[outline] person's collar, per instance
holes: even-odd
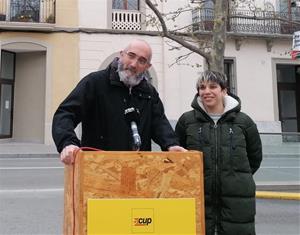
[[[231,110],[238,106],[239,104],[238,100],[237,100],[231,96],[227,95],[225,95],[224,98],[224,110],[222,114],[223,114],[229,111],[230,110]],[[201,108],[202,109],[207,113],[207,112],[201,99],[200,96],[197,96],[197,102],[198,104]]]
[[[226,113],[228,111],[233,109],[239,105],[238,99],[237,101],[234,97],[227,95],[224,97],[224,113]]]

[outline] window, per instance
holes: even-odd
[[[139,12],[141,2],[138,0],[113,0],[112,3],[112,29],[123,30],[141,30],[142,15],[140,11]],[[146,2],[142,2],[143,5]]]
[[[40,0],[11,0],[10,7],[10,9],[11,21],[26,22],[39,22],[40,14]]]
[[[236,88],[235,71],[235,63],[234,59],[224,59],[224,72],[227,77],[228,81],[228,86],[229,92],[234,93],[232,94],[237,94]]]
[[[280,11],[283,17],[290,19],[288,20],[292,20],[299,21],[300,19],[300,8],[296,6],[292,6],[291,4],[291,0],[281,0],[279,3],[279,5]]]
[[[139,10],[139,0],[113,0],[112,3],[112,9],[127,10]]]

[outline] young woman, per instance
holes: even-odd
[[[241,104],[239,98],[233,95],[227,95],[226,82],[226,78],[223,74],[212,71],[205,71],[200,77],[196,84],[197,92],[192,103],[193,110],[185,113],[180,118],[176,126],[176,132],[179,138],[181,146],[190,150],[199,150],[204,154],[205,206],[206,235],[255,235],[255,195],[256,187],[253,179],[253,175],[258,169],[262,160],[262,149],[260,137],[256,126],[250,117],[241,111]]]

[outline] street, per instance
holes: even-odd
[[[39,235],[46,234],[61,234],[62,229],[63,209],[63,166],[57,159],[53,158],[40,159],[36,158],[0,159],[0,234],[3,235],[27,235],[35,234]]]
[[[0,235],[29,235],[33,234],[40,235],[61,234],[63,221],[63,165],[55,158],[14,158],[8,159],[0,158]],[[293,200],[279,200],[257,199],[256,231],[258,235],[296,235],[300,234],[300,202]],[[299,172],[299,159],[291,159],[291,162],[285,161],[280,162],[280,169],[277,162],[270,159],[265,161],[262,168],[256,178],[257,183],[264,182],[269,182],[272,178],[272,171],[278,174],[286,175],[286,178],[274,178],[276,182],[280,181],[285,183],[290,182],[296,183]],[[283,173],[279,173],[282,169]],[[265,170],[267,174],[263,174]]]

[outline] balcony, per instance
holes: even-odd
[[[141,30],[141,14],[139,11],[133,10],[119,10],[113,9],[112,12],[112,29],[125,30]]]
[[[0,22],[19,22],[42,23],[47,23],[51,24],[55,23],[55,8],[56,0],[0,0]]]
[[[300,14],[294,13],[281,12],[267,11],[261,11],[257,12],[240,10],[235,9],[231,9],[228,19],[227,28],[227,32],[237,33],[260,34],[292,34],[296,31],[300,31]],[[214,9],[197,9],[192,12],[193,32],[202,31],[212,31],[213,29]],[[298,22],[298,24],[292,23],[294,22]]]

